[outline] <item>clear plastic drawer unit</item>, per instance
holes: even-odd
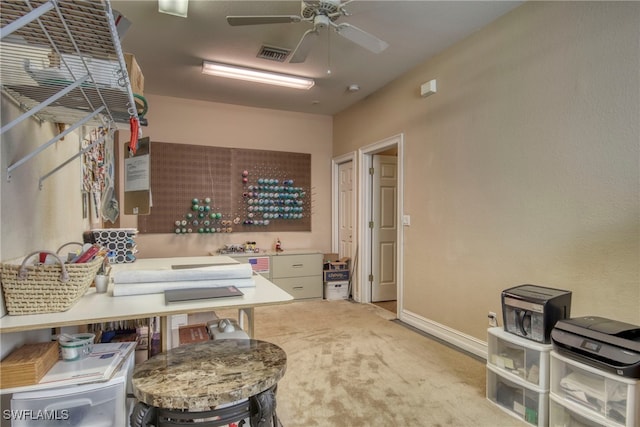
[[[549,390],[549,355],[552,348],[552,344],[542,344],[534,342],[504,331],[502,328],[496,327],[488,329],[488,353],[487,364],[497,369],[507,378],[523,380],[545,391]]]
[[[618,376],[579,362],[552,351],[551,356],[551,384],[550,395],[557,404],[591,421],[593,425],[618,426],[630,426],[637,427],[640,423],[640,397],[638,388],[640,380]]]
[[[525,386],[522,381],[516,382],[506,378],[494,368],[490,365],[487,365],[487,398],[492,402],[509,414],[532,425],[540,427],[547,426],[548,420],[548,393],[535,388]]]
[[[550,396],[549,409],[549,427],[608,427],[607,424],[603,424],[592,420],[594,419],[588,415],[564,406],[562,403],[558,402],[558,398],[554,396]]]

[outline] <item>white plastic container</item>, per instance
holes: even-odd
[[[615,375],[585,364],[553,351],[550,355],[551,374],[550,379],[550,394],[558,404],[588,419],[597,425],[635,427],[640,425],[640,380]]]
[[[550,359],[551,344],[541,344],[510,333],[499,327],[488,328],[488,353],[487,364],[501,371],[505,378],[510,378],[515,381],[523,380],[545,391],[549,391]]]
[[[348,299],[349,287],[349,281],[332,281],[330,282],[324,282],[324,298],[327,300],[339,300]]]
[[[87,333],[79,333],[81,334],[64,335],[60,335],[58,339],[62,360],[67,361],[76,361],[87,357],[92,349],[95,338],[95,334]]]
[[[131,378],[133,367],[133,354],[130,354],[123,365],[111,379],[107,381],[14,393],[11,399],[11,411],[15,414],[21,414],[12,421],[11,427],[45,427],[63,426],[86,427],[103,427],[124,426],[128,425],[127,418],[126,395],[131,392]]]
[[[608,427],[607,424],[599,423],[595,421],[582,411],[582,412],[568,408],[559,403],[557,397],[551,395],[549,405],[549,427]]]
[[[503,372],[491,365],[487,365],[487,398],[507,413],[534,426],[543,427],[548,425],[548,413],[549,393],[543,390],[533,386],[521,379],[513,379],[505,377]]]

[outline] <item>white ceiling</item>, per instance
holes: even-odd
[[[134,53],[145,77],[145,93],[190,99],[293,111],[332,115],[369,95],[412,68],[480,29],[523,2],[519,1],[352,1],[345,9],[352,15],[340,17],[336,23],[347,22],[387,42],[390,46],[380,54],[374,54],[331,31],[324,30],[317,44],[303,63],[281,63],[255,57],[263,44],[294,50],[303,33],[312,26],[306,22],[232,27],[226,21],[226,15],[301,15],[300,1],[248,1],[190,0],[187,18],[158,13],[156,0],[111,0],[112,8],[121,13],[133,23],[122,40],[123,51]],[[205,75],[201,73],[203,59],[315,78],[317,84],[309,91],[242,82]],[[348,92],[347,87],[356,83],[361,89],[357,92]]]

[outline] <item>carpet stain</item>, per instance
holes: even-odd
[[[479,361],[410,330],[379,315],[383,310],[377,307],[344,301],[311,300],[271,307],[256,307],[255,312],[256,338],[272,342],[282,347],[287,354],[288,361],[287,372],[278,385],[277,411],[284,427],[382,426],[443,427],[448,426],[501,427],[522,425],[487,401],[485,394],[486,367]]]

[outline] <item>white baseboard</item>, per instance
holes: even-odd
[[[420,330],[444,341],[452,345],[486,360],[487,356],[487,343],[476,338],[462,333],[458,331],[418,315],[407,310],[403,310],[400,314],[399,320]]]

